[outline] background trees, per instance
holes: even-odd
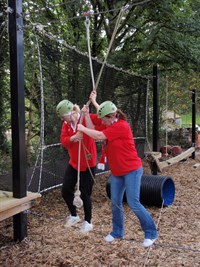
[[[83,52],[87,52],[86,31],[84,23],[85,19],[85,13],[91,10],[94,12],[90,17],[90,39],[92,56],[103,59],[110,43],[113,31],[119,14],[122,7],[126,8],[120,21],[117,32],[110,51],[108,59],[109,63],[121,68],[127,69],[140,74],[147,75],[151,75],[152,69],[152,65],[155,63],[159,64],[160,72],[163,77],[167,77],[171,81],[170,93],[177,90],[182,92],[191,88],[198,88],[199,80],[200,58],[199,56],[200,52],[199,32],[200,28],[200,4],[198,0],[171,0],[159,1],[153,0],[139,1],[125,1],[121,0],[115,1],[101,1],[96,1],[29,1],[24,1],[25,11],[28,15],[25,18],[30,18],[31,22],[35,24],[41,24],[48,31],[65,40],[68,44],[76,47]],[[176,102],[176,106],[180,111],[181,105]],[[173,101],[168,104],[174,108]]]
[[[83,52],[87,54],[87,46],[85,22],[88,11],[93,11],[89,17],[90,25],[90,43],[92,56],[102,60],[107,52],[118,17],[123,6],[123,15],[118,25],[117,32],[113,41],[107,62],[120,68],[151,77],[153,64],[158,63],[160,72],[160,99],[162,108],[164,107],[166,98],[166,86],[168,97],[168,107],[180,114],[190,111],[190,89],[196,88],[199,92],[200,50],[200,4],[198,0],[166,0],[162,1],[152,0],[135,0],[129,1],[119,0],[115,1],[105,0],[98,0],[64,1],[59,0],[49,1],[39,0],[33,1],[23,0],[23,7],[24,26],[25,40],[25,71],[27,79],[25,83],[26,98],[27,140],[27,146],[31,146],[31,139],[39,134],[38,127],[40,123],[39,73],[36,69],[37,64],[34,28],[39,27]],[[5,134],[6,130],[10,128],[10,109],[8,33],[7,29],[8,15],[7,1],[2,0],[0,4],[0,87],[0,113],[1,117],[0,130],[0,141],[1,151],[8,152],[9,146]],[[55,57],[55,68],[51,70],[47,64],[44,68],[50,72],[56,90],[58,96],[60,85],[57,79],[65,67],[56,63]],[[50,56],[50,50],[45,53]],[[42,46],[45,47],[45,41]]]

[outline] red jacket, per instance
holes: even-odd
[[[77,132],[77,127],[74,133],[74,131],[71,126],[71,125],[66,122],[63,122],[60,139],[62,146],[68,150],[69,158],[70,156],[69,164],[78,171],[78,158],[79,142],[71,142],[69,138]],[[89,165],[89,167],[95,167],[97,162],[97,157],[96,146],[95,141],[91,138],[84,134],[83,135],[83,139],[81,142],[80,166],[80,171],[86,171]],[[97,123],[98,119],[94,116],[95,123]],[[83,119],[83,125],[85,125],[85,121]],[[91,113],[91,118],[93,122],[93,120],[92,115]],[[85,158],[87,157],[88,159]]]
[[[113,175],[117,176],[121,176],[130,172],[130,171],[139,169],[142,165],[142,162],[139,156],[138,156],[133,137],[131,129],[129,124],[127,121],[121,120],[119,118],[119,120],[115,122],[110,126],[103,130],[104,135],[107,137],[106,154],[108,161],[109,166],[111,171]]]

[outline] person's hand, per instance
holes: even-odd
[[[74,135],[73,136],[73,142],[77,142],[83,139],[83,135],[81,131],[80,133],[79,131]]]
[[[93,90],[90,95],[89,99],[93,102],[97,101],[96,100],[97,94],[95,90]]]
[[[86,105],[84,105],[81,111],[86,115],[90,114],[89,113],[89,107]]]
[[[99,104],[96,102],[96,98],[97,96],[96,90],[93,90],[91,93],[89,98],[92,103],[97,110],[99,108]]]
[[[83,131],[84,131],[85,126],[81,125],[83,124],[78,124],[77,127],[78,131],[82,132]]]

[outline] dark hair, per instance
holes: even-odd
[[[125,113],[124,112],[123,113],[121,109],[117,109],[116,113],[116,117],[119,119],[121,119],[127,121],[127,117]]]

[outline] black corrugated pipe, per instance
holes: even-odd
[[[175,185],[172,178],[167,176],[149,175],[143,175],[141,179],[140,197],[140,201],[143,205],[161,207],[163,202],[164,207],[172,205],[175,195]],[[110,192],[110,176],[106,184],[106,189],[107,195],[109,198],[111,197]],[[123,202],[127,202],[126,198],[126,194],[124,194]]]

